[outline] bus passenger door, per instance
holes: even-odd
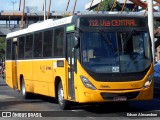
[[[74,43],[74,37],[72,32],[71,34],[67,34],[67,54],[68,68],[68,94],[72,101],[73,100],[75,99],[75,95],[74,82],[74,78],[75,64],[75,58]]]
[[[12,81],[13,87],[14,89],[18,89],[18,85],[17,76],[17,61],[18,53],[17,42],[17,38],[13,38],[12,47],[12,61],[13,59],[12,64]]]

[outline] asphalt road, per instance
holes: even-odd
[[[0,119],[2,119],[2,116],[8,118],[13,117],[17,120],[25,117],[26,119],[29,117],[42,117],[41,119],[45,118],[49,119],[53,119],[57,120],[57,119],[61,120],[62,119],[69,120],[73,119],[80,120],[98,120],[96,119],[105,120],[106,120],[107,117],[109,120],[136,119],[148,119],[148,120],[152,119],[156,119],[158,120],[160,117],[160,97],[159,95],[155,95],[153,100],[149,101],[137,101],[131,102],[130,107],[128,108],[124,108],[123,106],[116,104],[109,104],[111,103],[100,105],[95,104],[91,105],[80,105],[74,104],[71,110],[62,111],[59,107],[55,100],[52,98],[47,97],[38,95],[33,95],[30,99],[24,100],[19,92],[12,89],[7,86],[2,78],[0,78]]]

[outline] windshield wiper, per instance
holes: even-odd
[[[104,30],[100,29],[97,29],[97,32],[100,33],[100,34],[107,43],[108,45],[112,47],[113,50],[113,46],[112,43],[108,37],[109,36],[104,35],[105,31],[104,33]]]
[[[128,41],[131,37],[135,31],[135,29],[132,29],[132,30],[126,38],[123,43],[123,44],[125,48]]]
[[[114,55],[118,52],[116,51],[115,50],[111,41],[111,39],[107,36],[108,35],[104,33],[106,33],[103,29],[99,29],[98,27],[97,31],[99,34],[100,32],[100,34],[103,38],[103,39],[108,45],[111,49],[111,51],[113,54]]]

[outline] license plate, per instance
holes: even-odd
[[[125,96],[117,96],[113,98],[113,101],[127,101],[127,97]]]

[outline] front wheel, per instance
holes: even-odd
[[[28,99],[30,95],[28,94],[30,93],[26,92],[26,89],[24,79],[22,79],[21,86],[21,92],[24,99]]]
[[[64,91],[62,86],[62,82],[60,82],[58,86],[58,102],[61,109],[65,110],[70,108],[70,104],[69,101],[65,100],[64,97]]]

